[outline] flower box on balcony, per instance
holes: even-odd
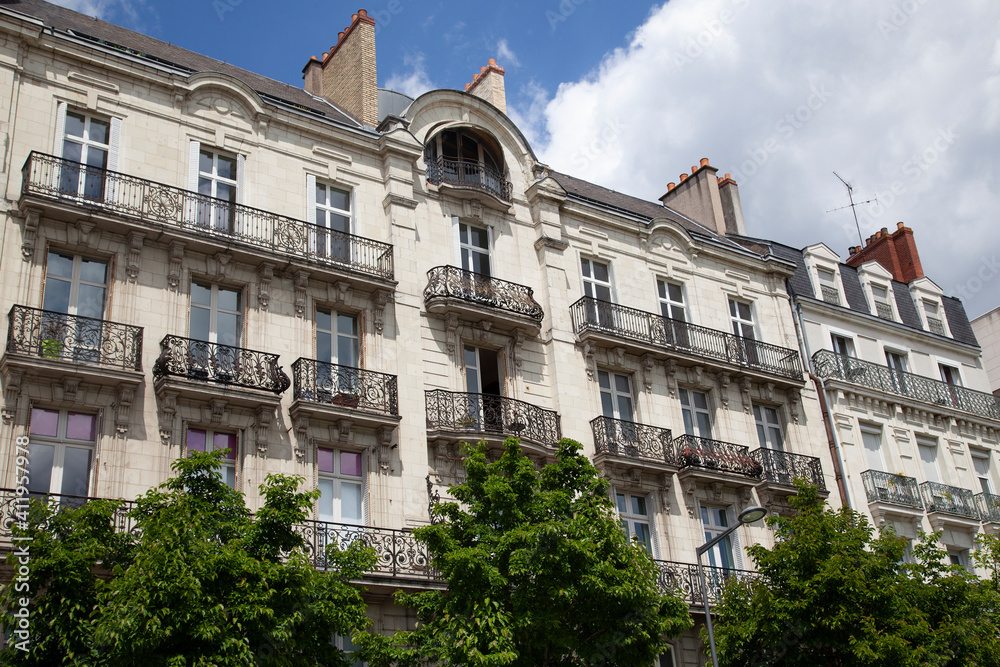
[[[339,393],[334,395],[330,399],[330,404],[351,408],[358,408],[360,396],[352,393]]]

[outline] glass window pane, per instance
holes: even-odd
[[[79,144],[68,140],[64,142],[62,159],[73,162],[81,162],[83,146]],[[64,179],[69,178],[71,183],[75,183],[80,171],[76,169],[71,169],[67,168],[63,175]],[[77,188],[73,185],[66,189],[73,191]]]
[[[199,163],[199,172],[206,174],[214,174],[213,165],[213,152],[202,149],[200,152]]]
[[[337,361],[339,365],[353,367],[358,366],[358,339],[352,338],[342,336],[338,338],[338,356]]]
[[[211,306],[211,288],[196,283],[192,283],[191,290],[191,299],[193,304],[207,306]]]
[[[187,446],[189,451],[198,451],[202,452],[206,451],[206,439],[207,435],[205,430],[189,429],[187,432]]]
[[[317,184],[315,198],[316,196],[316,204],[323,206],[327,205],[327,190],[326,186],[321,184]]]
[[[65,131],[67,136],[83,138],[84,136],[85,122],[86,120],[84,115],[72,112],[67,112],[65,123]]]
[[[756,426],[758,437],[759,446],[762,448],[768,448],[765,430],[763,425],[759,421]]]
[[[217,158],[218,168],[218,175],[219,177],[231,180],[236,180],[237,168],[237,162],[235,158],[221,155]]]
[[[336,520],[333,507],[334,489],[333,491],[334,480],[321,478],[318,483],[321,494],[318,504],[318,512],[320,521],[327,521],[331,522]]]
[[[59,412],[56,410],[51,410],[36,408],[32,408],[30,434],[45,437],[58,437],[58,422]]]
[[[599,384],[600,388],[610,390],[610,375],[607,371],[603,371],[599,370],[598,373],[599,380]]]
[[[201,307],[192,307],[189,334],[190,338],[206,341],[210,338],[210,323],[211,315],[209,309]]]
[[[236,470],[234,465],[224,465],[221,470],[222,480],[224,484],[234,489],[236,488]]]
[[[87,152],[86,164],[91,167],[101,168],[102,169],[106,167],[107,153],[108,151],[90,146]],[[96,183],[91,187],[98,187]]]
[[[582,275],[585,277],[591,277],[590,261],[586,259],[582,259],[581,261]]]
[[[68,278],[72,278],[74,260],[72,256],[68,256],[50,252],[47,258],[47,265],[46,267],[47,275]]]
[[[317,451],[317,464],[319,471],[333,473],[334,471],[334,451],[332,450],[319,448]]]
[[[595,262],[593,264],[594,278],[599,281],[605,283],[609,282],[609,271],[607,265]]]
[[[620,393],[631,394],[629,378],[624,375],[620,375],[616,374],[615,377],[616,390]]]
[[[668,285],[670,300],[679,303],[683,303],[682,289],[680,285],[672,284]]]
[[[623,513],[627,512],[628,508],[626,502],[626,498],[624,494],[616,494],[616,503],[619,513]]]
[[[215,433],[213,437],[213,449],[228,449],[229,451],[225,458],[235,460],[237,457],[238,443],[238,436],[235,434]]]
[[[600,393],[601,399],[603,416],[611,418],[615,418],[614,407],[614,402],[612,396],[608,393],[603,391]]]
[[[698,436],[706,438],[711,438],[711,426],[709,418],[707,414],[699,412],[697,415],[698,427],[699,431]]]
[[[76,311],[78,315],[98,319],[103,319],[103,312],[105,293],[105,287],[92,285],[81,284],[78,289],[77,307]]]
[[[332,315],[330,311],[317,310],[316,315],[316,323],[317,329],[327,331],[332,331]]]
[[[81,259],[81,272],[80,276],[82,281],[97,283],[102,285],[106,283],[107,264],[104,262],[85,259]]]
[[[231,203],[236,203],[236,189],[233,185],[222,183],[217,183],[215,197],[224,201]],[[220,210],[219,213],[220,219],[216,224],[221,224],[224,219],[226,208],[220,206]]]
[[[46,493],[50,491],[51,476],[55,450],[54,446],[33,442],[29,444],[28,465],[30,473],[29,477],[28,490],[33,493]]]
[[[707,399],[707,395],[703,393],[699,392],[693,392],[694,403],[697,408],[707,410],[708,408]]]
[[[341,520],[345,522],[356,523],[361,523],[363,520],[363,497],[361,484],[345,482],[340,482],[341,492]]]
[[[647,516],[646,502],[646,498],[642,496],[632,496],[632,513],[636,515]]]
[[[95,441],[96,420],[96,416],[89,414],[82,414],[70,412],[67,416],[67,426],[66,437],[69,439],[91,441]]]
[[[690,407],[689,391],[682,389],[679,392],[681,405],[685,407]]]
[[[335,208],[345,211],[350,211],[350,193],[347,191],[341,190],[334,188],[329,188],[330,198],[329,205]]]
[[[69,281],[50,277],[46,280],[45,287],[45,292],[42,309],[62,313],[68,313],[70,304],[71,284]]]
[[[765,409],[769,422],[773,424],[778,424],[779,422],[777,410],[774,408],[769,407]]]
[[[667,285],[662,281],[657,280],[657,285],[659,297],[661,299],[667,299]]]
[[[240,318],[238,314],[220,312],[217,316],[218,320],[217,343],[230,346],[238,346],[240,335]]]
[[[332,363],[333,359],[332,354],[332,339],[331,334],[324,332],[317,332],[317,360],[327,363]]]
[[[361,454],[352,452],[340,452],[340,459],[341,466],[340,473],[344,475],[359,477],[361,476]]]
[[[91,119],[90,126],[89,140],[93,142],[107,145],[109,142],[109,133],[110,125],[108,121],[97,119]]]
[[[338,315],[337,321],[338,323],[338,333],[357,336],[357,320],[355,317],[343,315]]]
[[[61,490],[63,495],[87,496],[89,489],[89,473],[92,450],[78,447],[67,447],[64,452],[64,460]]]
[[[652,553],[651,534],[649,524],[634,522],[634,528],[637,539],[641,542],[648,553]]]

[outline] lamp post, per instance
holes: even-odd
[[[696,551],[698,569],[701,582],[703,602],[709,639],[713,667],[718,667],[718,663],[710,608],[707,589],[707,583],[701,559],[702,555],[730,535],[741,525],[753,523],[763,518],[767,514],[767,510],[758,506],[753,506],[742,511],[738,518],[738,522],[700,547]]]

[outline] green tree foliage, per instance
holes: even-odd
[[[292,527],[306,519],[318,492],[297,492],[302,478],[270,474],[260,489],[266,502],[254,518],[247,512],[242,495],[223,484],[220,471],[222,451],[192,454],[173,463],[177,475],[138,499],[131,513],[138,529],[134,535],[114,531],[112,524],[116,503],[95,500],[73,510],[34,502],[29,529],[18,532],[30,538],[31,640],[27,652],[9,646],[0,655],[3,664],[50,666],[56,665],[231,666],[261,665],[276,666],[349,665],[344,653],[330,644],[334,632],[347,635],[369,623],[360,589],[349,582],[375,563],[372,551],[357,544],[328,552],[329,571],[316,571],[304,551],[304,542]],[[10,611],[23,594],[6,585],[2,593],[2,604]]]
[[[888,529],[877,535],[863,515],[844,508],[836,511],[827,508],[814,487],[802,483],[791,500],[794,516],[768,518],[777,539],[772,550],[756,544],[748,549],[761,575],[759,579],[727,586],[717,608],[716,637],[721,666],[837,666],[930,665],[951,667],[1000,664],[1000,633],[997,623],[1000,598],[991,582],[982,582],[961,567],[944,564],[944,553],[936,545],[938,534],[928,535],[913,549],[913,564],[901,563],[907,543]]]
[[[538,471],[521,452],[518,440],[510,438],[499,461],[487,463],[484,445],[465,447],[466,481],[450,490],[456,501],[437,505],[440,522],[414,531],[428,546],[434,564],[447,584],[447,590],[397,596],[398,603],[415,608],[419,619],[416,631],[398,633],[393,639],[363,632],[356,638],[372,666],[433,664],[473,667],[500,666],[612,665],[650,667],[664,647],[664,637],[676,635],[691,624],[686,603],[658,591],[655,565],[642,546],[627,541],[608,493],[608,484],[580,451],[580,444],[564,438],[558,445],[557,462]]]

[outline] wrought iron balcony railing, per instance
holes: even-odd
[[[690,605],[699,606],[703,605],[702,585],[696,564],[692,564],[659,560],[654,560],[659,571],[658,584],[661,591],[674,593],[683,599]],[[757,579],[762,575],[756,572],[705,565],[704,567],[709,603],[717,603],[724,587],[730,581],[749,581]]]
[[[1000,496],[983,492],[974,496],[981,520],[985,522],[1000,523]]]
[[[376,562],[369,574],[380,574],[398,577],[436,580],[439,574],[431,567],[431,559],[426,545],[415,538],[410,531],[316,521],[308,521],[296,526],[296,531],[304,538],[306,551],[316,568],[323,569],[328,566],[326,550],[331,544],[343,550],[356,541],[375,550]]]
[[[153,375],[157,378],[170,376],[203,382],[210,382],[224,385],[269,391],[279,395],[290,386],[291,381],[278,364],[278,355],[170,335],[160,342],[161,352],[153,367]]]
[[[861,473],[862,479],[868,502],[885,502],[919,509],[923,508],[917,481],[913,478],[901,475],[874,470],[868,470]]]
[[[836,379],[931,404],[942,405],[992,419],[1000,419],[1000,398],[994,395],[939,381],[844,355],[840,355],[828,350],[820,350],[813,355],[813,362],[817,375],[825,379]]]
[[[14,305],[9,312],[7,352],[24,354],[45,359],[55,359],[133,371],[142,371],[142,354],[143,328],[80,316]]]
[[[449,266],[440,266],[428,270],[428,283],[424,291],[424,301],[429,301],[437,297],[449,297],[518,314],[540,322],[544,316],[542,308],[533,297],[533,290],[529,287]]]
[[[442,390],[430,390],[425,392],[427,427],[431,429],[443,429],[455,431],[465,431],[471,434],[495,434],[517,437],[547,446],[554,446],[561,438],[560,415],[554,411],[538,407],[526,402],[506,397],[488,394],[453,392]]]
[[[677,464],[672,442],[671,430],[628,421],[599,416],[591,421],[597,454],[607,454],[642,460],[655,461],[659,463]]]
[[[749,456],[762,466],[762,479],[769,482],[791,486],[796,478],[801,478],[816,486],[821,493],[826,491],[825,482],[819,458],[765,448],[760,448],[750,452]]]
[[[398,393],[396,376],[358,368],[338,365],[300,357],[292,364],[293,388],[293,397],[299,400],[371,411],[394,416],[398,415]]]
[[[12,527],[16,524],[23,523],[28,509],[28,498],[41,500],[45,499],[51,505],[66,508],[75,508],[95,499],[91,497],[60,494],[30,494],[30,496],[19,495],[15,489],[0,489],[0,541],[9,541],[13,535]],[[136,522],[129,514],[134,507],[134,502],[118,500],[119,506],[112,515],[111,519],[116,531],[122,533],[137,533]]]
[[[456,158],[440,157],[427,162],[427,182],[436,185],[445,184],[478,189],[486,192],[505,202],[510,202],[512,198],[512,183],[505,179],[502,173],[478,161]]]
[[[673,439],[675,456],[680,469],[692,467],[745,476],[751,478],[760,478],[763,471],[762,464],[750,457],[748,447],[686,434]]]
[[[730,333],[663,317],[656,314],[589,297],[583,297],[570,307],[575,334],[594,331],[712,359],[777,376],[798,380],[803,377],[798,351],[735,335]]]
[[[934,482],[924,482],[919,485],[924,506],[927,512],[941,512],[971,518],[978,520],[980,516],[972,491],[970,490]]]
[[[186,232],[238,243],[284,256],[294,256],[308,261],[391,280],[394,274],[391,245],[206,195],[32,151],[23,168],[22,194],[78,203],[83,206],[123,217],[164,224]]]

